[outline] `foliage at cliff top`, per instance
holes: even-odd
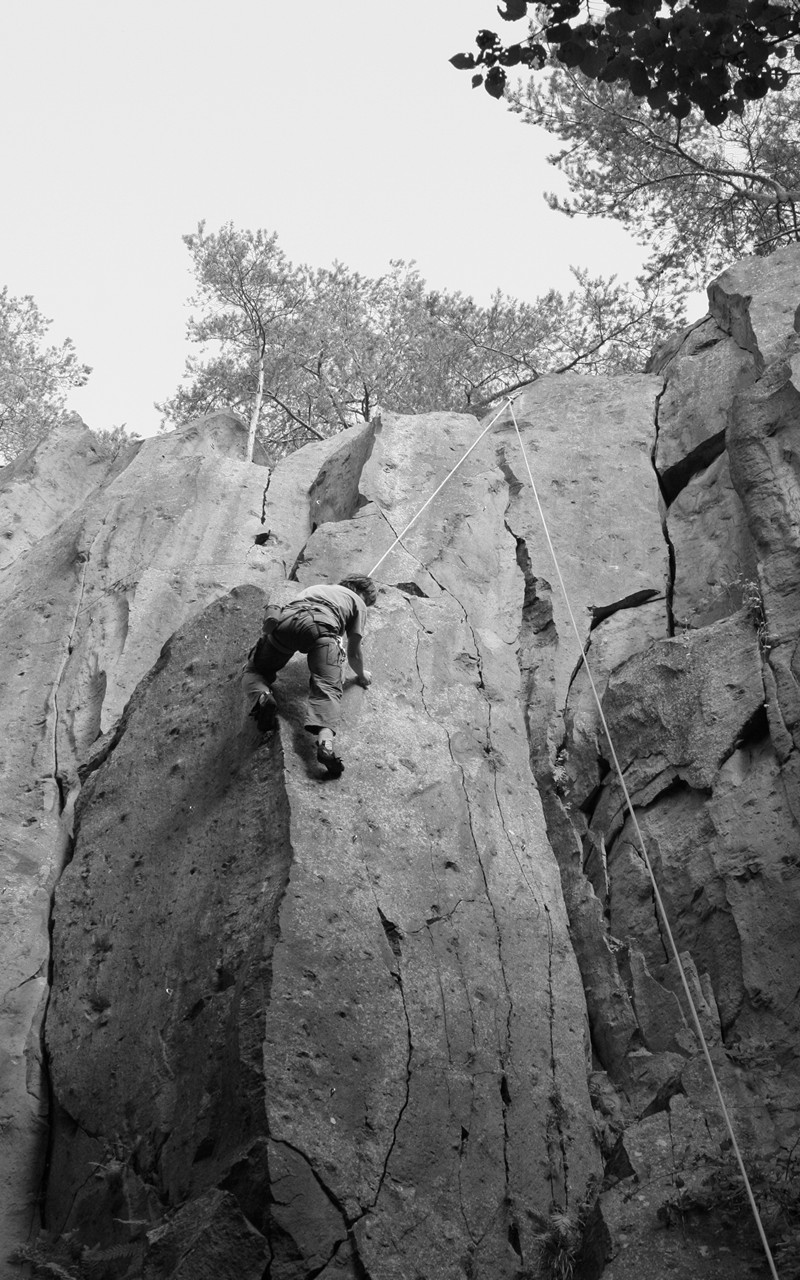
[[[551,0],[537,5],[530,0],[508,0],[497,10],[505,21],[519,21],[533,13],[527,37],[505,46],[496,32],[484,28],[476,37],[478,53],[458,53],[450,60],[458,69],[473,70],[473,86],[483,85],[492,96],[502,98],[507,82],[506,68],[543,69],[550,49],[563,66],[581,71],[587,77],[607,83],[621,82],[651,107],[683,120],[696,107],[710,124],[722,124],[731,113],[741,115],[746,104],[787,86],[800,58],[800,7],[795,3],[773,3],[767,0],[611,0],[604,6],[593,0]]]
[[[606,372],[641,368],[651,348],[680,317],[658,295],[575,271],[575,288],[565,295],[552,290],[528,304],[497,292],[485,308],[463,293],[431,290],[414,265],[395,260],[381,278],[367,278],[339,263],[319,270],[289,262],[272,233],[236,229],[231,223],[212,233],[201,222],[196,233],[183,237],[192,257],[196,286],[187,336],[202,347],[202,356],[188,360],[183,384],[160,408],[167,426],[225,407],[249,419],[251,450],[257,436],[274,456],[371,418],[380,407],[406,413],[446,410],[479,411],[543,373],[565,371]]]
[[[67,339],[59,346],[45,346],[46,334],[51,322],[42,315],[32,296],[13,297],[4,287],[0,292],[0,465],[9,462],[21,452],[36,443],[47,434],[64,414],[66,393],[70,388],[84,385],[91,371],[89,367],[78,362],[71,339]]]

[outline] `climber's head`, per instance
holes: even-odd
[[[377,587],[370,576],[358,574],[353,574],[341,580],[339,585],[346,587],[360,596],[368,607],[374,605],[377,599]]]

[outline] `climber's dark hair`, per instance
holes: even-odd
[[[377,588],[372,578],[366,575],[354,574],[341,579],[339,584],[358,594],[368,606],[375,605],[377,598]]]

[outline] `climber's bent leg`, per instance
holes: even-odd
[[[308,654],[308,664],[310,674],[308,708],[305,727],[308,731],[330,740],[335,733],[339,721],[342,693],[344,654],[343,646],[335,636],[323,635],[316,641]]]
[[[241,684],[248,706],[252,705],[255,700],[261,693],[270,693],[270,687],[258,671],[252,668],[249,663],[244,667],[241,679]]]
[[[275,706],[271,691],[271,687],[278,673],[288,662],[292,655],[276,648],[266,636],[262,636],[257,644],[250,653],[243,669],[241,680],[242,689],[250,709],[249,713],[263,731],[274,726]]]

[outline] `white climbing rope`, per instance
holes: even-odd
[[[675,959],[686,999],[717,1097],[771,1274],[773,1280],[779,1278],[749,1178],[688,981],[630,796],[576,621],[535,483],[529,461],[513,410],[513,401],[510,396],[498,412],[480,433],[456,464],[390,545],[370,571],[372,576],[458,469],[508,407],[510,413],[540,519],[572,626],[580,651],[623,795],[635,832],[642,858],[650,879],[655,899],[672,954]]]
[[[673,956],[677,964],[685,995],[714,1087],[773,1280],[779,1279],[758,1208],[703,1030],[647,850],[628,790],[573,612],[558,560],[539,498],[528,458],[510,399],[508,405],[540,519],[569,616],[581,654],[624,798],[636,835],[640,851],[651,882],[655,899]]]
[[[650,879],[655,899],[673,957],[676,962],[687,1003],[717,1097],[763,1248],[773,1280],[779,1278],[750,1181],[688,981],[625,780],[576,621],[535,483],[530,464],[513,410],[513,401],[510,396],[498,412],[481,432],[372,568],[369,577],[373,575],[500,417],[508,406],[542,526],[571,623],[583,661],[628,812],[632,822],[643,861]]]
[[[383,562],[402,539],[423,512],[444,487],[469,455],[488,432],[505,410],[505,403],[495,416],[481,432],[440,484],[394,540],[369,572],[368,576],[372,577]],[[509,397],[508,404],[513,403]]]

